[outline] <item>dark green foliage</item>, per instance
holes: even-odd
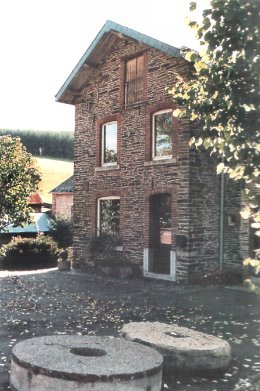
[[[219,159],[217,174],[224,173],[235,181],[239,181],[243,189],[243,195],[246,203],[241,211],[242,218],[253,220],[252,226],[256,231],[256,235],[260,236],[260,198],[259,194],[260,178],[259,172],[260,158],[259,108],[260,104],[259,84],[260,60],[259,28],[260,12],[260,2],[247,0],[211,0],[210,9],[203,11],[203,19],[200,25],[194,21],[189,21],[189,26],[194,29],[202,47],[201,52],[185,51],[185,58],[194,70],[193,78],[186,80],[176,73],[176,83],[168,90],[173,99],[180,107],[172,113],[177,117],[185,116],[192,121],[200,121],[200,130],[190,139],[190,144],[198,148],[205,148]],[[260,249],[255,251],[255,259],[247,258],[245,264],[250,264],[256,268],[256,272],[260,272]],[[196,8],[195,1],[190,8]]]
[[[23,144],[29,152],[35,156],[47,156],[66,159],[73,160],[73,149],[74,137],[72,132],[68,132],[64,131],[57,132],[30,130],[22,130],[0,129],[0,135],[10,134],[11,136],[20,137]]]
[[[9,223],[17,226],[30,222],[30,209],[28,206],[28,200],[29,196],[37,191],[41,176],[36,166],[36,159],[29,153],[28,153],[18,137],[14,138],[9,135],[0,136],[0,229],[2,232]]]
[[[54,220],[52,224],[52,229],[50,233],[50,235],[56,242],[59,248],[65,248],[70,247],[72,246],[73,238],[73,232],[72,221],[69,219],[59,217]]]
[[[57,260],[59,253],[58,247],[52,238],[40,234],[35,238],[28,238],[14,237],[9,243],[2,246],[0,250],[0,267],[5,270],[32,270],[44,268],[55,267],[57,264]]]
[[[201,285],[217,285],[221,284],[226,285],[238,285],[242,284],[243,280],[243,276],[242,273],[240,273],[234,270],[226,271],[221,271],[217,269],[218,270],[210,271],[201,276],[201,278],[195,282],[200,284]]]
[[[95,236],[91,238],[89,247],[91,253],[99,253],[110,254],[112,250],[113,252],[115,248],[115,247],[120,245],[120,240],[118,236],[117,235],[105,234],[105,233],[98,236]]]
[[[68,250],[66,249],[62,250],[61,250],[59,254],[59,259],[63,260],[61,261],[66,261],[68,258]]]
[[[96,267],[99,269],[103,267],[111,269],[105,273],[115,277],[121,277],[120,268],[129,268],[131,271],[131,275],[136,272],[136,265],[130,261],[126,253],[120,249],[121,241],[118,235],[104,234],[98,236],[92,237],[89,243],[89,250],[91,255],[91,259]]]

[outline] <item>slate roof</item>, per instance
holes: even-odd
[[[63,182],[50,191],[49,193],[60,193],[73,192],[73,175],[67,179]]]
[[[117,39],[128,37],[149,46],[159,50],[171,56],[177,57],[181,57],[181,50],[177,48],[153,38],[129,28],[108,20],[104,25],[98,34],[84,54],[69,76],[58,92],[55,97],[58,102],[73,104],[74,96],[78,93],[88,77],[91,77],[92,72],[98,65],[106,55]]]

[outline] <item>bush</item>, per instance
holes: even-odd
[[[108,257],[111,253],[114,253],[116,247],[121,245],[121,243],[120,238],[116,235],[106,234],[102,234],[99,236],[95,236],[91,238],[89,248],[91,253],[102,253],[107,255]]]
[[[73,233],[72,222],[71,220],[66,218],[58,217],[52,223],[52,228],[50,234],[51,237],[56,241],[59,248],[65,248],[70,247],[72,246],[73,238]]]
[[[1,260],[0,265],[2,269],[9,270],[31,270],[44,268],[53,267],[57,266],[57,259],[59,254],[59,250],[56,244],[52,238],[40,234],[35,238],[27,238],[15,237],[8,243],[2,246],[0,250],[0,256]]]
[[[110,234],[103,234],[101,235],[92,237],[89,243],[89,249],[91,257],[93,262],[96,267],[108,267],[112,269],[112,275],[117,273],[117,268],[128,267],[134,270],[135,266],[129,259],[126,253],[118,248],[122,243],[118,235]]]
[[[201,284],[208,285],[221,284],[226,285],[224,284],[231,285],[237,285],[242,284],[243,280],[243,275],[235,270],[227,270],[221,271],[217,269],[216,270],[210,271],[200,277],[197,282]]]

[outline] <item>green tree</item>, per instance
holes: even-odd
[[[59,248],[64,248],[71,247],[73,243],[73,227],[72,220],[68,218],[62,217],[57,217],[56,219],[52,221],[52,228],[50,232],[50,235],[55,241],[58,245]]]
[[[20,130],[4,129],[0,129],[0,136],[5,135],[10,135],[13,137],[19,137],[21,141],[26,148],[28,152],[32,153],[35,156],[41,155],[45,156],[49,156],[68,159],[73,161],[73,143],[74,137],[72,132],[60,131],[53,132],[49,131],[29,130]]]
[[[194,29],[202,47],[200,53],[188,50],[184,51],[184,56],[191,64],[193,71],[191,79],[185,80],[176,74],[176,84],[168,90],[180,107],[173,112],[176,117],[186,116],[192,121],[196,121],[200,124],[198,134],[190,139],[190,145],[206,149],[219,158],[217,173],[226,173],[233,181],[240,181],[247,203],[241,212],[242,217],[253,219],[252,227],[257,230],[256,234],[260,236],[259,193],[259,153],[260,149],[259,132],[259,73],[260,69],[259,30],[260,21],[259,16],[260,3],[256,1],[244,0],[211,0],[211,8],[203,11],[203,19],[201,25],[194,21],[188,20],[188,25]],[[260,270],[259,251],[254,259],[245,260]],[[190,9],[196,9],[196,3],[192,1]]]
[[[28,206],[28,200],[29,196],[37,191],[38,186],[41,176],[36,166],[36,162],[32,155],[28,153],[18,137],[13,139],[10,135],[5,135],[0,137],[0,230],[3,230],[8,224],[21,225],[30,221],[29,215],[30,209]]]

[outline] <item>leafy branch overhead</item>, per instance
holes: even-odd
[[[8,224],[21,225],[30,221],[29,216],[30,209],[28,206],[28,202],[29,196],[37,191],[39,181],[41,176],[37,169],[35,160],[31,154],[26,151],[19,138],[13,138],[8,135],[0,136],[0,230],[3,230]]]
[[[260,227],[260,217],[258,212],[260,187],[259,176],[259,154],[260,150],[259,129],[259,73],[260,69],[259,30],[259,16],[260,2],[245,0],[211,0],[211,9],[204,10],[202,23],[200,25],[196,22],[188,20],[188,25],[194,30],[202,48],[199,53],[189,50],[184,51],[185,59],[191,63],[193,70],[193,76],[190,80],[186,80],[176,74],[176,84],[168,90],[174,100],[180,107],[173,112],[176,117],[186,116],[192,121],[197,121],[200,125],[197,135],[191,138],[190,145],[205,148],[220,159],[217,169],[217,173],[226,173],[231,179],[241,182],[249,203],[241,213],[247,218],[251,217],[254,221],[253,226],[257,231]],[[192,2],[190,7],[191,11],[196,8],[196,3]]]

